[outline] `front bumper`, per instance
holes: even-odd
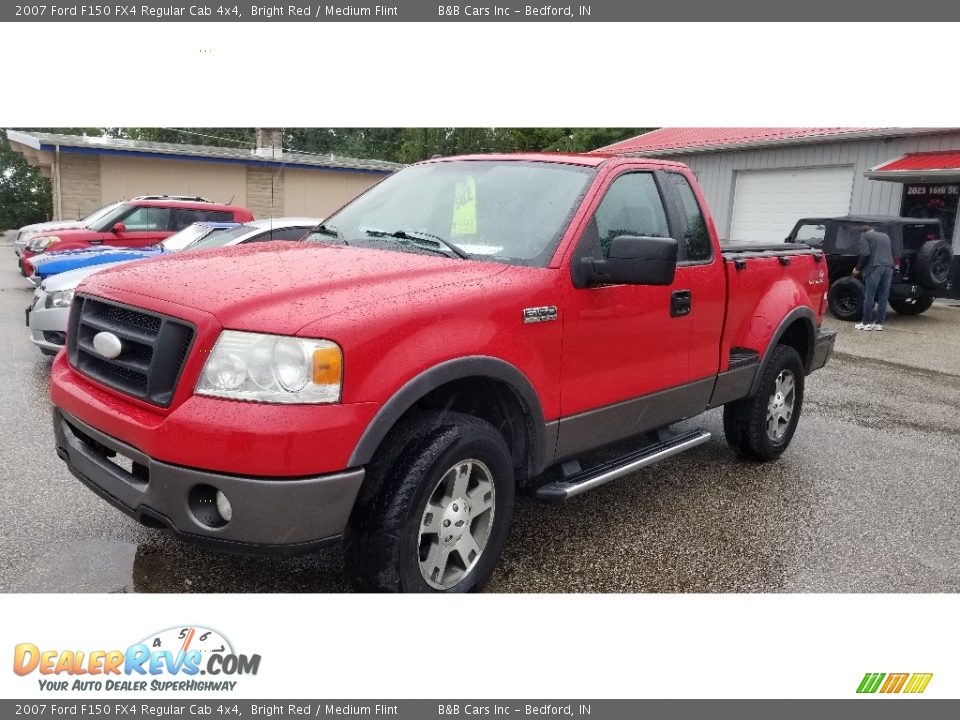
[[[27,324],[29,328],[31,341],[44,352],[56,354],[64,345],[69,313],[69,308],[45,308],[46,294],[41,288],[35,292],[33,303],[27,314]]]
[[[364,476],[363,468],[307,478],[285,479],[228,475],[173,465],[155,460],[133,447],[95,429],[55,407],[53,418],[58,453],[73,475],[108,502],[145,525],[164,527],[183,540],[225,551],[244,554],[291,555],[311,551],[337,540],[345,527]],[[232,517],[225,523],[217,511],[214,497],[216,489],[225,494],[232,507]],[[129,468],[125,469],[110,459],[115,452],[129,460]]]
[[[820,369],[825,366],[833,352],[837,334],[835,331],[820,329],[816,340],[813,361],[811,365],[811,372]]]

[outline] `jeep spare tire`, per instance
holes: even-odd
[[[849,276],[836,280],[830,287],[828,294],[828,303],[831,313],[838,319],[849,321],[862,319],[865,287],[858,279]]]
[[[920,248],[917,255],[914,268],[914,275],[917,282],[924,287],[930,289],[938,289],[946,285],[950,274],[952,259],[952,252],[951,247],[945,240],[931,240],[924,243]]]

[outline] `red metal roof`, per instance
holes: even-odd
[[[865,128],[841,127],[755,128],[663,128],[592,151],[598,154],[635,153],[699,148],[706,149],[716,145],[720,147],[778,142],[801,139],[839,136],[877,131],[883,128]]]
[[[960,169],[960,152],[954,151],[945,151],[943,152],[931,152],[911,153],[877,166],[872,172],[909,171],[922,171],[953,170]]]

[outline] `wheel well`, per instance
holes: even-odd
[[[808,371],[812,360],[813,338],[809,322],[802,318],[798,318],[789,325],[782,335],[778,338],[777,343],[791,347],[797,351],[804,365],[805,371]]]
[[[451,381],[436,388],[417,401],[400,419],[398,423],[413,413],[435,410],[459,412],[482,419],[490,423],[504,438],[510,450],[518,479],[522,479],[530,472],[534,458],[531,449],[532,430],[529,410],[517,392],[507,382],[485,377],[469,377]]]

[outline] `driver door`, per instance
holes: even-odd
[[[620,235],[671,237],[667,209],[658,180],[652,171],[628,170],[610,179],[580,238],[572,260],[570,285],[565,288],[563,311],[563,347],[561,377],[561,419],[558,453],[569,456],[581,449],[597,445],[597,438],[615,439],[636,433],[632,429],[646,425],[655,406],[634,401],[683,384],[688,380],[688,361],[692,315],[689,305],[684,312],[683,297],[690,298],[689,278],[685,268],[679,266],[672,286],[618,285],[584,286],[578,271],[582,257],[606,256],[613,238]]]
[[[123,231],[117,232],[108,229],[105,235],[104,245],[115,247],[143,247],[157,243],[172,234],[171,227],[172,220],[170,208],[151,206],[138,206],[121,221],[124,227]]]

